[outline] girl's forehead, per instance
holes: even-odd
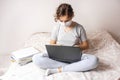
[[[61,16],[58,18],[63,19],[68,19],[68,18],[67,14],[66,16]]]
[[[72,19],[67,16],[60,16],[59,19],[60,21],[65,22],[70,21],[68,20]]]

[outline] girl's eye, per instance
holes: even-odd
[[[69,22],[70,20],[63,21],[59,20],[61,22]]]

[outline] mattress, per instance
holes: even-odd
[[[86,50],[84,50],[84,53],[88,54],[92,54],[97,56],[99,59],[99,64],[97,68],[86,72],[64,72],[58,73],[48,76],[44,76],[45,72],[46,71],[35,66],[32,62],[26,65],[22,66],[19,65],[15,63],[11,63],[11,66],[10,66],[8,71],[2,76],[1,75],[1,80],[120,80],[120,63],[119,59],[120,55],[120,46],[112,36],[106,31],[102,30],[103,31],[98,31],[90,33],[87,33],[89,44],[90,42],[90,48]],[[40,51],[42,51],[41,52],[45,50],[45,44],[49,43],[50,37],[50,33],[44,33],[40,32],[40,33],[33,34],[26,42],[25,40],[25,46],[23,47],[34,47]]]

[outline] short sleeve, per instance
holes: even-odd
[[[57,35],[59,31],[59,26],[56,24],[53,28],[52,32],[51,33],[51,38],[49,39],[53,40],[57,40]]]
[[[82,25],[80,33],[81,35],[81,41],[86,41],[87,39],[87,37],[85,29],[83,27]]]

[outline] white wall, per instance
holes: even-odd
[[[28,38],[32,33],[39,32],[50,32],[53,26],[54,22],[54,17],[53,17],[57,6],[61,3],[64,2],[70,3],[72,6],[74,10],[75,14],[74,20],[80,23],[84,26],[87,31],[92,31],[99,27],[105,27],[112,26],[117,24],[117,26],[120,25],[119,20],[120,22],[120,1],[118,0],[0,0],[0,54],[3,53],[9,53],[14,50],[21,48],[24,45],[24,41],[28,39]]]

